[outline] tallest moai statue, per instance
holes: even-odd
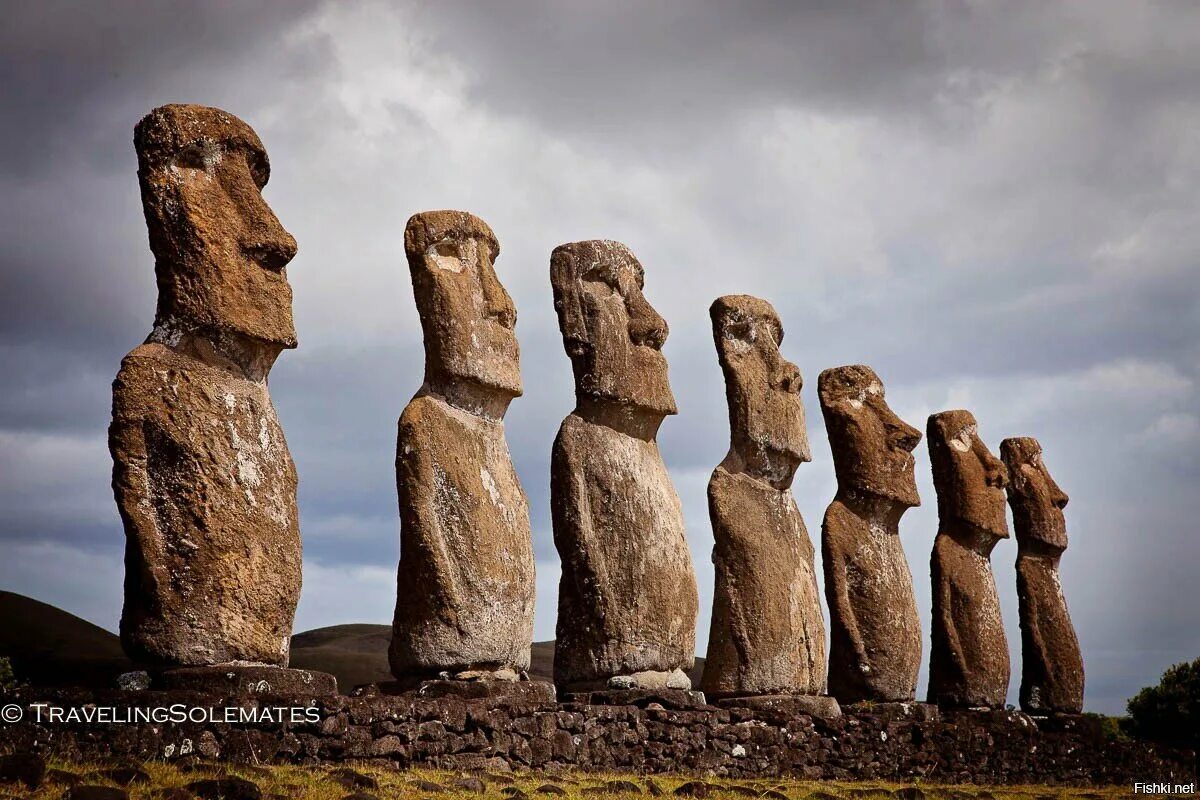
[[[260,194],[270,175],[267,155],[256,133],[241,120],[215,108],[171,104],[154,110],[137,124],[135,138],[142,198],[159,293],[155,325],[146,342],[127,355],[113,385],[113,417],[109,433],[114,492],[127,536],[125,594],[120,637],[127,653],[136,660],[165,665],[209,665],[235,661],[287,665],[292,624],[301,584],[301,547],[296,501],[296,473],[267,389],[267,373],[282,350],[297,347],[285,270],[297,247]]]
[[[643,267],[625,245],[610,241],[585,241],[556,247],[551,258],[551,280],[560,327],[575,376],[577,408],[563,421],[552,449],[551,498],[554,540],[562,562],[554,667],[555,683],[567,691],[612,688],[691,688],[685,671],[693,665],[698,597],[680,504],[655,441],[663,417],[677,412],[661,348],[667,336],[667,324],[643,297]]]

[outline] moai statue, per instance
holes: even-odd
[[[413,215],[405,229],[405,248],[423,332],[426,360],[423,384],[399,418],[396,469],[401,525],[401,554],[398,571],[398,592],[389,657],[392,672],[401,682],[437,678],[516,681],[529,666],[533,628],[535,569],[527,501],[510,458],[502,419],[511,401],[522,394],[515,308],[492,267],[500,249],[494,233],[483,220],[461,211],[435,211]]]
[[[1023,710],[1035,714],[1057,713],[1078,714],[1083,710],[1084,672],[1079,643],[1069,615],[1059,578],[1059,561],[1068,544],[1063,510],[1069,499],[1051,477],[1042,459],[1042,449],[1036,438],[1006,438],[999,449],[1009,474],[1008,500],[1012,509],[1018,549],[1016,568],[1022,647],[1022,677],[1019,701]]]
[[[829,691],[840,703],[910,701],[914,699],[921,658],[921,631],[910,571],[899,537],[898,523],[905,510],[919,505],[912,453],[922,434],[902,420],[886,405],[882,382],[870,367],[855,365],[826,369],[818,378],[818,392],[828,433],[838,485],[837,493],[823,520],[822,537],[825,584],[831,627]]]
[[[996,542],[1008,537],[1004,488],[1008,478],[1004,464],[993,455],[979,437],[975,417],[965,410],[941,412],[928,417],[927,434],[940,523],[931,558],[933,616],[928,701],[942,706],[1003,708],[1010,678],[1008,649],[990,556]]]
[[[677,412],[662,348],[669,332],[666,323],[643,297],[643,268],[626,246],[613,241],[586,241],[558,246],[551,256],[551,281],[561,332],[575,375],[577,406],[561,425],[552,451],[551,496],[554,539],[562,563],[554,667],[555,683],[566,692],[614,688],[691,688],[685,671],[694,664],[697,589],[679,501],[657,447],[656,433],[664,417]]]
[[[789,487],[798,466],[811,460],[800,393],[802,381],[798,368],[779,353],[784,328],[770,303],[751,296],[726,296],[716,300],[710,308],[714,338],[725,380],[731,431],[730,449],[708,483],[708,503],[714,535],[715,592],[708,650],[701,685],[707,697],[784,694],[821,695],[826,683],[825,634],[815,573],[813,546]]]
[[[145,342],[127,355],[113,384],[113,417],[109,433],[114,492],[126,533],[125,603],[121,622],[122,645],[134,660],[162,666],[211,665],[238,662],[287,666],[294,613],[301,586],[301,545],[296,502],[297,475],[268,392],[268,373],[280,352],[297,346],[285,269],[297,247],[260,194],[269,177],[268,157],[257,135],[245,122],[221,110],[193,105],[169,105],[155,109],[137,124],[135,134],[142,202],[155,264],[159,301],[153,330]]]

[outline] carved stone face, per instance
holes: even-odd
[[[928,420],[927,433],[940,519],[943,524],[955,520],[968,526],[972,532],[997,539],[1009,538],[1004,489],[1008,481],[1005,465],[991,453],[979,437],[975,418],[969,411],[955,410],[931,415]]]
[[[551,279],[563,342],[573,365],[577,395],[629,405],[657,415],[676,414],[677,407],[669,384],[667,362],[661,351],[668,334],[667,324],[643,296],[644,274],[642,266],[625,245],[613,241],[593,240],[562,245],[554,249],[551,260]]]
[[[159,296],[155,338],[168,343],[178,335],[194,332],[216,339],[230,335],[283,349],[297,346],[292,316],[292,295],[284,269],[298,251],[295,240],[282,226],[260,193],[270,176],[267,155],[255,132],[243,121],[218,109],[189,105],[169,105],[155,109],[138,123],[135,133],[141,191],[151,248],[155,255]]]
[[[886,403],[883,384],[873,370],[863,364],[826,369],[818,377],[818,393],[830,442],[839,488],[891,500],[905,507],[920,506],[920,500],[915,481],[915,461],[912,452],[921,440],[920,432],[900,419]]]
[[[405,229],[405,247],[426,346],[426,383],[450,384],[464,380],[484,389],[510,398],[522,395],[518,343],[515,335],[516,311],[511,299],[498,279],[492,266],[500,250],[497,240],[489,226],[479,218],[462,211],[432,211],[413,215]]]
[[[1003,439],[1000,448],[1002,458],[1008,470],[1009,482],[1007,489],[1009,503],[1013,511],[1015,533],[1019,543],[1037,541],[1058,550],[1065,550],[1068,540],[1063,510],[1069,501],[1068,495],[1056,484],[1044,464],[1041,445],[1036,439],[1029,437]]]
[[[731,429],[731,445],[748,472],[782,487],[789,485],[799,463],[812,461],[800,393],[802,381],[798,367],[782,356],[780,348],[783,338],[782,323],[771,304],[754,296],[721,296],[710,308],[715,342],[725,379]]]

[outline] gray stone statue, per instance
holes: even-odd
[[[1084,668],[1078,639],[1070,618],[1059,575],[1060,559],[1068,544],[1064,513],[1069,497],[1059,487],[1049,473],[1042,458],[1042,447],[1035,438],[1023,437],[1002,440],[1000,451],[1009,473],[1008,500],[1012,509],[1018,552],[1016,566],[1020,624],[1022,636],[1022,676],[1019,699],[1022,709],[1032,714],[1060,713],[1077,714],[1082,712],[1084,689]]]
[[[611,688],[690,688],[686,670],[693,666],[698,597],[680,504],[654,439],[664,417],[677,412],[661,350],[669,329],[642,294],[644,268],[624,245],[610,241],[586,241],[558,246],[551,256],[551,282],[564,345],[572,363],[576,386],[576,409],[561,424],[552,452],[551,499],[554,539],[562,563],[554,667],[555,683],[566,692]]]
[[[921,631],[909,567],[899,537],[899,520],[905,511],[920,504],[915,481],[913,452],[922,434],[899,418],[885,403],[883,383],[870,367],[855,365],[826,369],[818,378],[818,392],[830,442],[839,489],[823,520],[822,535],[825,587],[831,626],[829,693],[843,703],[866,701],[912,701],[915,695],[921,656]]]
[[[976,420],[968,411],[956,410],[934,414],[928,419],[927,436],[938,503],[939,527],[931,557],[933,616],[928,701],[943,706],[1002,708],[1005,702],[1010,676],[1008,648],[990,556],[997,542],[1009,536],[1005,508],[1006,469],[979,438]]]
[[[509,402],[522,394],[515,308],[492,267],[500,249],[493,231],[480,219],[462,211],[435,211],[413,215],[405,230],[405,247],[424,336],[426,359],[424,383],[399,418],[396,469],[401,525],[401,556],[398,571],[398,589],[389,657],[392,671],[401,682],[435,678],[516,681],[529,666],[533,627],[535,569],[527,501],[509,456],[503,421]]]
[[[725,296],[715,301],[710,309],[715,343],[725,379],[731,431],[730,449],[708,483],[708,502],[715,540],[713,555],[715,578],[713,614],[701,688],[707,697],[783,694],[818,695],[826,690],[825,635],[814,565],[814,549],[790,488],[797,467],[811,458],[800,391],[803,384],[798,368],[779,353],[784,329],[774,309],[767,301],[748,296]]]

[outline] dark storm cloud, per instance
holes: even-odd
[[[0,131],[0,365],[6,384],[1,402],[0,583],[112,625],[119,611],[121,531],[111,499],[105,437],[111,379],[122,356],[147,334],[154,310],[154,277],[136,185],[132,125],[155,104],[184,101],[218,105],[246,119],[262,136],[275,168],[265,196],[301,245],[289,272],[302,347],[279,358],[270,383],[298,470],[306,562],[299,626],[389,619],[399,532],[392,470],[397,416],[422,379],[422,349],[401,240],[407,215],[430,207],[468,208],[489,221],[503,244],[496,270],[516,302],[526,395],[513,403],[506,421],[514,461],[529,496],[539,569],[538,636],[552,633],[556,558],[549,530],[548,452],[573,393],[547,285],[548,253],[558,242],[597,237],[625,240],[647,267],[647,296],[672,326],[666,349],[681,414],[664,421],[659,440],[681,496],[706,607],[712,580],[704,483],[728,446],[727,413],[706,310],[716,295],[753,292],[774,302],[788,329],[783,351],[802,368],[814,460],[798,472],[794,492],[814,538],[835,484],[814,388],[823,367],[868,362],[883,376],[893,408],[915,425],[948,406],[972,408],[992,449],[1007,435],[1039,436],[1056,479],[1072,495],[1063,579],[1088,661],[1088,707],[1111,712],[1169,663],[1196,655],[1193,519],[1200,515],[1200,293],[1196,185],[1200,178],[1200,9],[1180,4],[575,2],[506,3],[21,4],[0,31],[1,98],[7,123]],[[938,522],[923,444],[917,465],[924,505],[906,515],[902,531],[925,620],[929,611],[927,557]],[[1011,541],[994,554],[1014,659],[1018,658]],[[68,588],[49,567],[58,563],[87,574]]]

